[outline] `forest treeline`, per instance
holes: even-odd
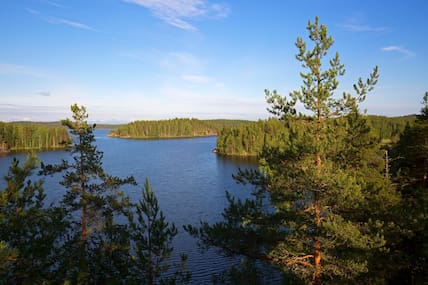
[[[270,118],[266,120],[251,121],[243,120],[203,120],[183,118],[177,118],[166,120],[150,120],[136,121],[123,125],[117,127],[109,132],[109,136],[121,138],[150,139],[210,136],[217,135],[216,152],[221,155],[240,156],[256,156],[262,149],[265,144],[270,145],[276,145],[281,144],[289,131],[284,124],[280,122],[277,118]],[[372,132],[376,135],[378,139],[384,143],[396,142],[407,124],[412,124],[415,119],[414,115],[398,117],[390,117],[369,115],[368,117],[372,128]],[[295,125],[300,125],[297,121]],[[300,116],[304,120],[304,116]]]
[[[264,146],[280,146],[284,144],[291,130],[282,122],[276,118],[270,118],[266,120],[260,120],[256,122],[250,122],[236,126],[225,126],[219,129],[216,146],[216,152],[222,155],[237,156],[257,156],[262,150]],[[386,144],[397,141],[400,135],[408,124],[412,125],[416,118],[415,115],[396,117],[392,117],[368,115],[367,117],[371,127],[371,131],[382,143]],[[314,123],[313,119],[303,116],[299,116],[293,124],[293,128],[298,129],[304,129],[305,122],[312,121]]]
[[[58,123],[43,123],[21,122],[5,123],[7,122],[0,122],[0,153],[6,153],[10,151],[36,150],[53,149],[65,148],[70,141],[70,136],[69,136],[66,128]]]
[[[213,120],[200,120],[192,118],[174,118],[176,119],[162,120],[151,120],[135,121],[119,127],[110,131],[109,136],[113,137],[126,138],[144,139],[193,137],[208,136],[217,135],[218,131],[224,126],[236,126],[248,123],[248,121],[238,120],[227,120],[223,119]]]
[[[206,136],[217,135],[216,151],[221,155],[255,156],[260,152],[264,144],[275,145],[282,142],[287,131],[284,125],[275,118],[271,118],[267,120],[260,120],[256,122],[243,120],[228,120],[224,119],[212,120],[204,120],[181,118],[167,120],[137,121],[124,125],[97,125],[98,129],[116,127],[109,132],[109,136],[124,138],[141,138],[145,139],[156,138],[173,138]],[[58,123],[19,122],[9,123],[0,122],[0,152],[31,150],[55,149],[64,148],[70,140],[66,128]],[[378,116],[369,116],[373,131],[380,140],[388,142],[396,140],[407,124],[415,121],[415,116],[392,117]]]

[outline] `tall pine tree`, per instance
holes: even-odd
[[[87,121],[88,115],[85,107],[75,104],[70,107],[73,114],[73,120],[67,119],[62,122],[74,137],[74,142],[71,148],[72,162],[64,160],[61,165],[43,165],[43,173],[48,174],[64,170],[63,179],[61,183],[67,190],[60,205],[67,211],[70,223],[69,234],[64,246],[69,248],[67,258],[63,266],[66,276],[74,282],[93,283],[104,282],[106,272],[113,274],[106,277],[114,279],[114,274],[120,274],[120,264],[101,262],[106,259],[105,254],[114,255],[115,253],[104,247],[114,248],[116,252],[127,251],[126,242],[112,247],[112,238],[118,235],[111,232],[125,230],[113,222],[120,215],[127,216],[130,204],[120,187],[126,184],[135,184],[134,177],[128,177],[123,179],[107,174],[102,167],[103,153],[96,148],[94,134],[95,124],[91,125]],[[117,237],[116,241],[123,240]]]
[[[276,91],[266,91],[267,102],[272,106],[268,110],[283,120],[289,130],[280,146],[266,146],[260,155],[261,171],[243,171],[236,177],[239,182],[253,184],[253,199],[237,200],[228,195],[229,205],[223,214],[224,221],[211,225],[203,221],[198,229],[188,225],[187,230],[199,238],[203,244],[217,246],[227,253],[242,255],[271,264],[307,283],[320,285],[323,281],[348,282],[361,273],[367,271],[367,255],[370,250],[383,246],[384,242],[380,229],[382,222],[372,212],[373,208],[393,199],[387,191],[387,181],[383,178],[381,156],[376,153],[376,141],[371,133],[367,118],[359,113],[358,103],[362,102],[377,82],[378,74],[377,66],[366,82],[361,79],[354,86],[355,96],[345,92],[339,99],[333,95],[339,84],[337,78],[345,73],[337,52],[328,62],[325,58],[333,43],[332,37],[327,34],[327,26],[319,24],[317,17],[314,22],[309,21],[308,28],[311,49],[302,38],[297,38],[298,53],[296,57],[306,71],[300,73],[304,83],[300,89],[291,93],[288,98],[280,96]],[[296,102],[301,103],[309,114],[299,119],[295,107]]]

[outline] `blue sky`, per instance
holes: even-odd
[[[87,106],[91,120],[101,122],[127,122],[139,119],[160,119],[177,117],[255,119],[268,117],[263,89],[276,89],[284,95],[301,87],[300,64],[295,60],[297,36],[307,40],[306,23],[318,16],[335,40],[330,55],[338,51],[347,73],[340,79],[338,97],[344,90],[352,92],[352,85],[361,77],[366,78],[375,65],[379,66],[380,80],[363,105],[369,113],[392,116],[419,113],[422,96],[428,89],[428,16],[428,0],[413,1],[328,1],[315,0],[301,1],[270,0],[262,1],[250,0],[234,1],[196,0],[4,0],[0,2],[0,121],[24,120],[49,121],[70,117],[69,106],[74,103]]]

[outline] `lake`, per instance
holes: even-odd
[[[198,225],[200,220],[206,220],[212,222],[221,220],[221,212],[227,205],[225,194],[226,189],[237,197],[248,197],[250,188],[239,185],[232,179],[232,174],[237,173],[238,168],[253,168],[257,167],[254,162],[226,158],[216,155],[212,151],[215,147],[216,137],[192,138],[186,139],[146,140],[120,139],[107,137],[108,130],[97,130],[95,133],[98,149],[104,153],[103,166],[106,172],[119,177],[134,176],[139,185],[138,187],[127,186],[125,190],[130,199],[135,202],[140,199],[142,186],[147,176],[157,197],[162,210],[169,221],[175,223],[178,228],[179,232],[174,241],[174,260],[178,260],[179,253],[183,252],[188,254],[188,267],[192,272],[192,284],[210,284],[212,273],[219,273],[230,265],[233,261],[218,254],[213,250],[203,253],[199,252],[195,240],[182,229],[182,225],[189,224]],[[60,200],[65,190],[58,183],[60,177],[46,177],[45,188],[49,201],[55,202]],[[65,151],[45,151],[38,154],[39,158],[46,164],[51,163],[58,163],[63,159],[68,159],[71,155]],[[14,155],[21,161],[25,160],[26,154],[18,153],[0,157],[0,172],[1,178],[5,175]],[[0,182],[0,189],[5,188],[3,178]]]

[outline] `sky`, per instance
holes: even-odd
[[[361,107],[369,114],[396,116],[419,113],[423,95],[428,89],[428,1],[422,0],[349,1],[315,0],[298,1],[274,0],[238,0],[234,1],[200,0],[0,0],[0,121],[57,121],[71,116],[70,106],[74,103],[86,106],[91,122],[122,123],[138,120],[166,119],[180,117],[207,119],[219,118],[256,120],[269,117],[264,90],[277,90],[282,96],[299,89],[303,82],[298,73],[305,71],[295,57],[297,50],[295,44],[297,37],[302,37],[310,46],[306,25],[317,16],[335,41],[326,59],[338,52],[346,70],[346,74],[338,79],[340,84],[335,96],[340,96],[344,91],[352,93],[352,87],[359,77],[366,79],[375,66],[379,66],[380,79]]]

